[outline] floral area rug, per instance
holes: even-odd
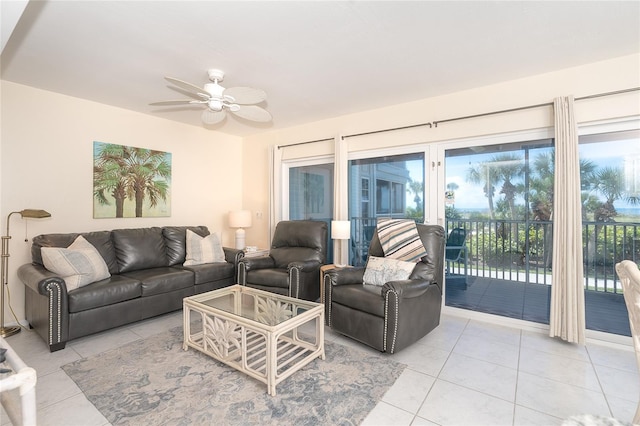
[[[357,425],[365,418],[406,367],[382,354],[374,354],[326,341],[325,346],[326,360],[316,359],[276,386],[277,396],[268,396],[266,385],[193,349],[182,350],[182,326],[149,338],[136,341],[106,352],[65,365],[63,369],[112,425]]]

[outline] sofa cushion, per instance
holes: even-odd
[[[348,307],[356,310],[369,313],[379,317],[384,318],[385,314],[384,298],[380,292],[380,287],[368,286],[364,286],[365,291],[363,291],[363,285],[359,284],[348,284],[346,285],[340,285],[332,287],[331,301]]]
[[[159,268],[147,269],[128,272],[123,275],[141,282],[142,297],[160,294],[187,288],[194,286],[194,274],[190,271],[173,267],[161,267]]]
[[[74,313],[109,305],[141,297],[142,293],[141,281],[120,275],[112,275],[110,278],[93,283],[69,292],[68,295],[69,305],[69,312]]]
[[[264,286],[273,287],[277,287],[289,289],[288,271],[285,269],[257,269],[259,270],[247,271],[247,283]]]
[[[149,228],[125,229],[112,230],[112,236],[120,273],[153,268],[168,266],[168,262],[165,252],[165,245],[161,227],[151,227]]]
[[[202,237],[188,229],[186,232],[186,257],[183,266],[190,266],[204,264],[225,262],[225,254],[222,248],[219,237],[215,232],[206,237]]]
[[[108,268],[104,260],[94,246],[81,236],[78,236],[74,242],[67,248],[53,247],[46,247],[42,248],[41,253],[44,265],[47,269],[57,274],[66,281],[67,292],[88,284],[108,278],[110,275]]]
[[[189,266],[184,266],[183,268],[192,272],[195,274],[195,284],[197,285],[220,280],[231,278],[235,279],[234,275],[235,269],[232,263],[225,262],[223,263],[213,263]]]
[[[209,235],[209,232],[206,226],[169,226],[163,227],[162,231],[165,243],[168,266],[180,265],[184,263],[186,255],[186,230],[188,229],[200,236],[205,237]]]

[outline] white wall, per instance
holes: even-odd
[[[640,53],[614,59],[450,94],[414,102],[331,119],[245,138],[244,143],[247,154],[243,156],[244,184],[243,188],[244,208],[268,213],[268,154],[270,145],[281,145],[405,126],[494,111],[552,102],[555,97],[571,95],[578,97],[636,87],[640,87]],[[443,124],[435,128],[424,127],[347,139],[349,152],[409,144],[427,143],[532,129],[552,127],[553,122],[552,107],[546,107]],[[576,115],[579,123],[640,115],[640,92],[636,91],[628,94],[581,101],[576,103]],[[269,242],[267,214],[264,219],[256,222],[247,232],[247,244],[265,247]],[[295,148],[296,155],[317,154],[317,146],[307,145]],[[321,144],[330,149],[324,154],[332,154],[332,144]]]
[[[52,214],[52,218],[22,220],[19,215],[12,215],[9,276],[12,305],[20,321],[24,318],[24,285],[16,278],[16,270],[21,264],[30,262],[30,241],[34,236],[44,233],[59,233],[169,225],[207,225],[211,231],[221,231],[224,245],[234,246],[233,231],[227,227],[227,212],[242,208],[241,185],[242,139],[225,134],[154,117],[8,82],[0,81],[2,123],[0,153],[0,217],[4,236],[7,214],[27,208],[45,209]],[[93,141],[155,149],[172,153],[171,216],[162,218],[93,219],[92,183]],[[5,309],[5,324],[15,321]]]

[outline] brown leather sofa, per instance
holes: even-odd
[[[416,265],[408,280],[387,282],[381,287],[363,286],[364,267],[347,267],[334,269],[326,272],[324,276],[325,300],[325,322],[331,329],[383,352],[394,353],[410,345],[427,334],[439,325],[441,310],[443,282],[445,234],[442,226],[417,224],[417,229],[427,253]],[[384,257],[384,253],[376,230],[373,236],[369,250],[369,256]]]
[[[32,246],[32,263],[23,265],[18,269],[18,276],[25,285],[25,314],[30,326],[48,343],[51,352],[65,348],[67,341],[98,332],[169,312],[181,309],[184,297],[220,288],[234,284],[237,265],[243,251],[224,247],[225,262],[183,266],[186,254],[186,228],[203,237],[210,235],[206,226],[187,227],[169,226],[81,233],[55,234],[40,235],[34,238]],[[108,267],[111,277],[68,291],[64,280],[44,267],[41,252],[42,247],[69,247],[80,234],[96,248]]]
[[[298,220],[296,221],[282,221],[277,224],[272,241],[269,255],[255,258],[246,257],[241,260],[238,266],[238,282],[243,285],[292,297],[313,301],[317,300],[320,295],[319,267],[326,263],[327,251],[328,227],[326,221]]]

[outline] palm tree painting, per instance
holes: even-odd
[[[99,142],[94,142],[93,194],[94,218],[155,217],[170,217],[171,154],[166,152]]]

